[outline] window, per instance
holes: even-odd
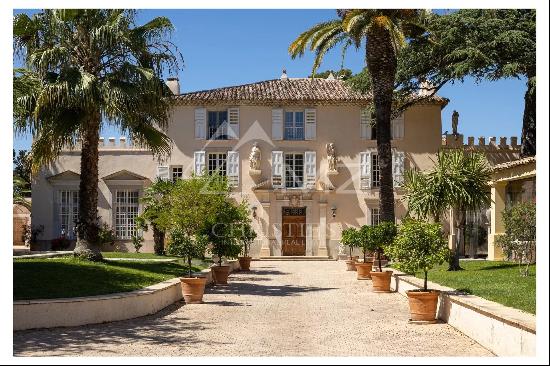
[[[372,187],[379,187],[380,185],[380,169],[378,155],[375,153],[373,153],[372,156],[371,175]]]
[[[371,216],[371,220],[370,224],[373,226],[375,226],[379,224],[380,222],[380,213],[379,208],[371,208],[370,210]]]
[[[227,153],[208,153],[208,173],[211,175],[217,173],[223,176],[227,175]]]
[[[304,140],[304,111],[287,111],[284,115],[284,140]]]
[[[181,166],[172,166],[171,169],[171,178],[173,182],[174,182],[179,179],[182,179],[183,177],[183,167]]]
[[[285,156],[285,165],[284,163],[285,171],[285,184],[286,188],[299,188],[303,187],[304,169],[304,154],[287,153]]]
[[[227,111],[208,111],[208,134],[206,138],[216,140],[228,140],[228,128],[227,117],[228,119]]]
[[[117,190],[115,193],[115,232],[118,239],[129,239],[137,233],[135,219],[139,212],[139,191],[135,190]]]
[[[63,235],[70,239],[76,239],[76,223],[78,220],[79,197],[78,190],[60,190],[58,196],[59,222],[58,235]]]

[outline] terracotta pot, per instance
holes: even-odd
[[[182,277],[180,279],[182,283],[182,289],[183,297],[187,305],[188,304],[193,304],[202,303],[202,300],[205,288],[206,278],[202,277]]]
[[[358,280],[362,280],[371,279],[370,273],[372,270],[372,264],[371,262],[368,262],[364,263],[355,263],[355,265],[357,272],[357,278]]]
[[[223,265],[221,266],[216,265],[212,267],[211,268],[211,269],[213,277],[215,284],[227,284],[227,280],[230,272],[231,267],[227,265]]]
[[[347,267],[346,271],[356,271],[355,261],[353,260],[346,260],[345,262]]]
[[[439,291],[435,290],[429,290],[427,291],[406,291],[408,297],[409,303],[411,321],[430,322],[436,322],[436,313],[439,297]]]
[[[250,269],[250,265],[252,257],[238,257],[240,268],[242,271],[249,271]]]
[[[373,283],[373,288],[374,292],[391,292],[390,288],[392,271],[385,271],[381,272],[371,271],[370,273]]]

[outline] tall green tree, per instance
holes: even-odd
[[[31,166],[32,162],[28,150],[20,150],[16,153],[15,149],[13,149],[13,175],[18,176],[26,182],[26,188],[30,189],[31,177]]]
[[[525,78],[526,82],[525,102],[523,115],[521,156],[531,156],[536,154],[536,9],[464,9],[444,15],[432,14],[425,20],[426,31],[418,37],[413,38],[400,55],[398,65],[397,86],[401,91],[408,92],[418,89],[421,82],[428,82],[433,93],[447,83],[461,81],[468,76],[474,77],[478,82],[485,79],[494,80],[505,78]]]
[[[31,155],[34,170],[54,162],[64,147],[75,148],[80,139],[81,159],[79,197],[78,238],[74,254],[93,260],[102,259],[98,244],[98,219],[97,215],[98,185],[98,145],[100,128],[106,124],[118,127],[123,133],[128,134],[134,143],[147,147],[157,156],[170,153],[171,141],[163,131],[168,126],[170,109],[169,91],[162,79],[163,73],[177,73],[182,57],[169,39],[173,26],[167,18],[158,17],[142,25],[136,25],[136,12],[131,10],[103,9],[58,9],[41,11],[31,17],[25,14],[15,15],[13,25],[15,55],[22,58],[24,68],[14,69],[14,129],[19,132],[30,132],[33,136]]]
[[[23,206],[30,210],[31,208],[31,203],[24,197],[28,197],[31,191],[27,187],[27,182],[18,176],[14,175],[13,178],[13,204],[15,204]]]
[[[465,213],[469,210],[478,210],[490,204],[490,189],[489,182],[491,178],[491,170],[483,153],[476,153],[466,152],[461,149],[455,150],[444,150],[438,154],[434,167],[429,171],[407,170],[405,178],[405,198],[407,202],[409,211],[420,218],[431,218],[436,222],[450,211],[452,211],[450,224],[456,228],[456,235],[451,247],[453,254],[449,270],[461,270],[459,263],[459,248],[463,241],[463,235],[465,223]]]
[[[170,192],[171,192],[175,185],[172,181],[167,181],[158,179],[145,189],[141,201],[143,205],[143,212],[135,219],[139,226],[145,229],[148,229],[148,224],[150,224],[153,231],[154,245],[154,252],[158,255],[164,255],[165,251],[164,247],[165,241],[165,230],[162,229],[158,221],[160,218],[162,211],[167,209],[167,204]]]
[[[373,86],[367,91],[372,93],[375,110],[377,134],[377,146],[380,169],[380,216],[382,221],[395,222],[391,145],[391,123],[392,105],[397,69],[397,55],[406,44],[406,38],[419,36],[423,31],[421,25],[425,16],[425,12],[421,10],[405,9],[355,9],[351,10],[337,10],[338,18],[331,21],[320,23],[300,34],[289,47],[289,52],[293,58],[303,55],[307,49],[316,52],[313,67],[313,75],[321,63],[325,54],[336,46],[341,45],[345,51],[351,44],[358,48],[365,44],[365,59]]]

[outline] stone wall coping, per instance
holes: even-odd
[[[455,289],[437,284],[428,280],[428,288],[441,291],[447,295],[451,302],[461,305],[487,316],[507,324],[521,329],[531,333],[536,334],[536,316],[518,309],[512,308],[477,296],[459,292]],[[423,280],[391,268],[394,272],[392,276],[410,284],[419,288],[423,287]]]

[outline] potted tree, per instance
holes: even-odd
[[[396,225],[391,222],[382,222],[373,228],[371,233],[374,243],[376,256],[378,267],[378,271],[371,271],[370,273],[373,283],[373,288],[375,292],[390,292],[390,288],[392,271],[382,271],[382,255],[384,252],[384,248],[392,243],[396,235]]]
[[[345,262],[347,267],[347,271],[356,271],[355,263],[357,257],[352,257],[353,248],[357,247],[359,243],[359,231],[355,228],[351,227],[343,230],[342,232],[341,243],[349,248],[349,257]]]
[[[422,270],[424,278],[423,289],[407,291],[409,302],[411,321],[433,322],[436,318],[436,313],[439,295],[439,290],[428,290],[428,271],[433,268],[436,264],[441,264],[450,259],[451,253],[448,247],[448,243],[443,236],[441,225],[438,223],[431,223],[418,220],[408,219],[400,226],[398,235],[393,243],[389,245],[386,249],[392,260],[392,266],[405,272],[414,274]]]
[[[229,199],[225,199],[223,204],[218,206],[214,216],[214,220],[208,223],[205,227],[204,234],[208,236],[211,246],[210,250],[217,259],[217,264],[211,268],[213,275],[216,284],[227,284],[227,280],[231,269],[229,265],[223,265],[223,259],[230,259],[237,258],[242,250],[242,242],[239,237],[239,231],[235,228],[246,222],[247,212],[247,204],[243,201],[240,205]],[[222,179],[221,182],[226,182]]]
[[[203,257],[208,241],[208,237],[204,235],[199,235],[193,236],[187,235],[185,231],[179,228],[170,231],[170,238],[168,248],[168,254],[184,258],[187,264],[187,277],[181,277],[183,297],[187,304],[202,303],[206,282],[205,276],[193,276],[192,265],[192,258]]]
[[[372,257],[368,257],[367,254],[375,250],[376,248],[376,241],[374,241],[373,231],[375,227],[367,225],[363,225],[358,232],[358,243],[362,250],[363,256],[363,262],[356,262],[355,265],[357,273],[357,279],[362,280],[371,279],[370,273],[372,270],[373,265],[372,261]]]
[[[252,257],[249,256],[250,246],[256,237],[257,236],[255,232],[249,223],[244,223],[246,224],[242,224],[240,233],[239,238],[241,242],[243,250],[242,249],[243,256],[238,257],[240,268],[241,270],[246,271],[250,271],[250,265]]]

